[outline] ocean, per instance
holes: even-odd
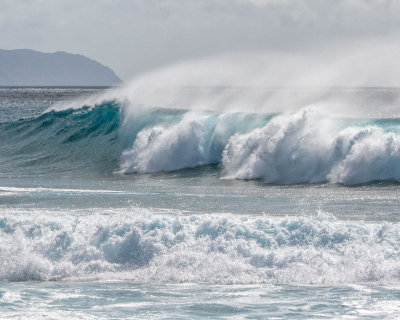
[[[96,88],[0,88],[0,319],[10,319],[295,319],[400,319],[400,120],[398,112],[400,90],[396,88],[332,88],[321,94],[306,94],[313,102],[302,100],[292,109],[288,108],[306,89],[269,89],[267,97],[291,95],[285,108],[232,107],[232,100],[243,104],[242,91],[251,91],[251,103],[262,103],[264,89],[234,88],[185,88],[180,96],[162,93],[147,105],[148,92],[136,101],[118,89]],[[199,102],[185,108],[185,103],[192,98]]]

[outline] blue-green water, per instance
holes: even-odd
[[[1,318],[79,318],[83,319],[158,318],[226,318],[273,319],[322,318],[375,319],[400,317],[400,239],[399,216],[400,146],[399,119],[391,117],[337,117],[307,108],[288,114],[265,112],[256,113],[164,108],[160,106],[139,106],[111,94],[97,104],[83,103],[87,96],[103,94],[103,90],[86,88],[2,88],[0,94],[0,307]],[[372,88],[359,93],[370,97]]]

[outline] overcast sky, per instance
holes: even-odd
[[[0,0],[0,47],[5,49],[28,48],[45,52],[64,51],[83,54],[111,67],[119,76],[125,80],[142,73],[170,63],[221,54],[244,51],[301,54],[316,51],[336,51],[340,55],[341,48],[367,42],[371,44],[386,42],[394,44],[400,39],[400,1],[394,0],[203,0],[40,0],[33,1],[19,0]]]

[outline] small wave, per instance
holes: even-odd
[[[89,279],[127,279],[135,281],[180,283],[189,282],[220,284],[238,283],[242,284],[271,283],[331,284],[376,282],[383,283],[399,282],[400,255],[397,249],[400,243],[399,225],[386,223],[370,224],[337,220],[328,214],[321,213],[312,217],[275,218],[226,215],[180,215],[170,214],[156,215],[151,212],[139,209],[128,212],[116,209],[111,212],[96,213],[92,212],[79,212],[64,214],[60,212],[12,212],[0,218],[0,281],[54,280],[70,278]]]

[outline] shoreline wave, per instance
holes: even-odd
[[[0,262],[0,280],[9,282],[38,280],[89,279],[108,279],[153,282],[180,283],[190,282],[216,284],[233,284],[286,283],[291,284],[396,283],[400,281],[400,256],[397,249],[400,243],[398,223],[366,223],[360,224],[355,221],[339,221],[329,214],[321,212],[314,216],[277,218],[233,215],[186,215],[166,214],[158,215],[148,210],[135,208],[132,212],[114,209],[110,212],[76,212],[65,215],[49,211],[2,214],[0,221]]]

